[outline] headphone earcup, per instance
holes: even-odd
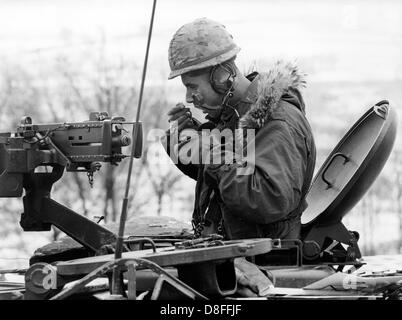
[[[212,86],[215,91],[221,94],[227,93],[226,92],[230,87],[228,83],[229,82],[215,82],[211,84],[213,85]]]
[[[221,94],[225,94],[228,90],[232,88],[233,83],[234,79],[234,75],[231,70],[230,68],[225,67],[221,65],[217,65],[212,69],[210,79],[211,85],[213,89],[217,92]]]

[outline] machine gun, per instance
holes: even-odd
[[[86,171],[92,186],[94,173],[101,168],[101,161],[116,165],[127,156],[122,153],[122,147],[128,146],[131,142],[130,137],[124,134],[125,130],[122,126],[126,123],[124,117],[116,117],[112,118],[105,112],[91,112],[88,121],[69,123],[33,124],[31,117],[23,117],[15,133],[0,133],[0,197],[21,197],[25,188],[25,194],[23,198],[24,208],[20,223],[24,231],[49,231],[52,224],[56,226],[74,239],[93,251],[98,251],[102,245],[109,244],[116,241],[116,236],[110,231],[58,203],[50,198],[51,189],[53,184],[62,177],[64,169],[71,172]],[[44,167],[52,170],[38,170]]]

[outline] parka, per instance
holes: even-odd
[[[237,169],[245,164],[235,162],[231,164],[184,164],[179,161],[176,165],[183,173],[196,180],[194,212],[192,220],[196,236],[202,236],[213,233],[222,233],[226,239],[239,239],[265,237],[287,239],[296,239],[300,237],[300,218],[307,205],[305,198],[313,177],[316,155],[316,150],[312,131],[305,114],[305,106],[300,90],[305,84],[304,77],[292,63],[277,62],[269,72],[253,73],[247,76],[251,82],[246,94],[237,106],[237,110],[244,110],[238,119],[234,111],[228,108],[222,114],[219,123],[206,122],[197,128],[200,132],[205,128],[253,129],[255,135],[252,159],[253,169],[249,174],[239,175]],[[170,153],[167,143],[166,150]]]

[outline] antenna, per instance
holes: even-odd
[[[124,197],[123,200],[118,235],[116,242],[115,255],[115,260],[121,258],[122,254],[124,235],[125,226],[127,215],[128,202],[132,170],[133,162],[133,158],[140,158],[142,154],[142,146],[143,140],[142,127],[142,123],[139,121],[146,73],[149,53],[150,44],[152,33],[155,12],[156,4],[156,0],[154,0],[153,5],[148,37],[145,59],[143,67],[142,77],[139,97],[136,118],[135,122],[133,124],[132,139],[133,143],[129,162],[129,166]],[[122,294],[122,289],[120,279],[120,271],[118,267],[113,270],[112,285],[112,294]]]

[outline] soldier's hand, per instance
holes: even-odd
[[[178,104],[168,112],[168,119],[169,123],[176,121],[178,126],[177,128],[179,132],[180,131],[187,128],[197,129],[197,128],[200,124],[197,120],[192,117],[192,113],[188,107],[185,107],[183,103],[178,103]]]

